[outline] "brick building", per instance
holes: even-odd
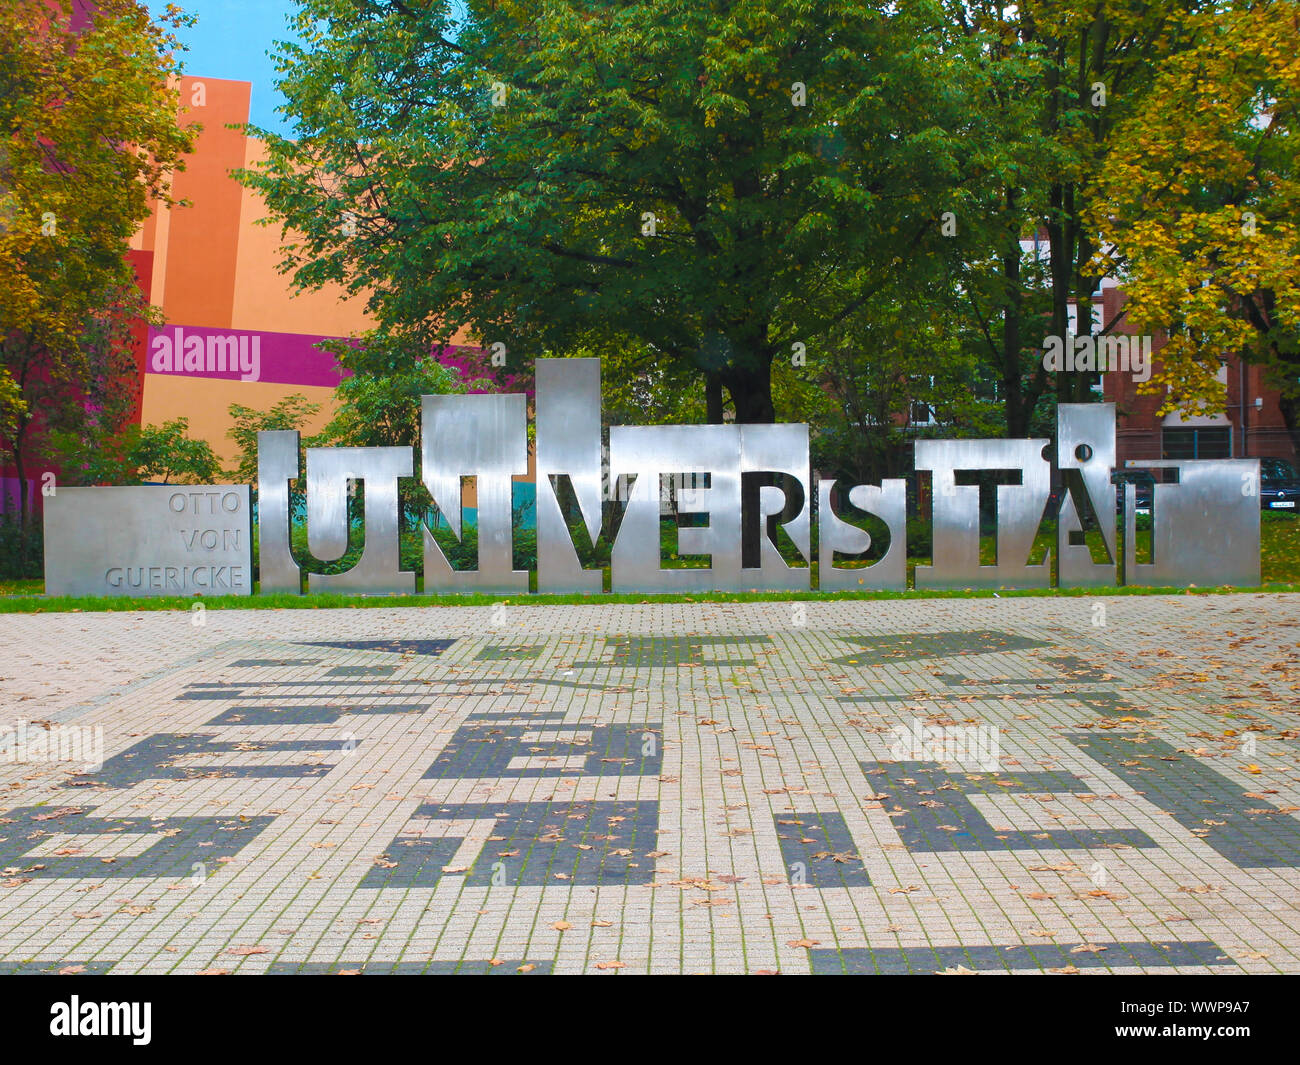
[[[1113,371],[1101,375],[1104,400],[1117,404],[1117,453],[1120,464],[1129,459],[1229,458],[1272,457],[1297,462],[1297,441],[1286,427],[1277,391],[1264,385],[1262,369],[1231,356],[1219,375],[1224,387],[1222,408],[1214,414],[1200,415],[1158,414],[1164,395],[1142,395],[1132,374]],[[1112,322],[1125,301],[1121,289],[1106,286],[1102,291],[1100,320]],[[1123,322],[1110,332],[1132,335],[1132,328]],[[1153,340],[1157,364],[1163,338],[1156,336]]]

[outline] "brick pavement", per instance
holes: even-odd
[[[394,973],[1115,971],[1300,972],[1300,598],[1280,595],[901,601],[3,615],[0,622],[0,872],[0,971]]]

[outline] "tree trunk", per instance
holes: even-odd
[[[757,366],[752,368],[731,368],[723,379],[734,404],[737,424],[769,424],[775,421],[775,413],[771,390],[770,359],[764,356],[755,356]],[[759,499],[761,487],[776,484],[775,476],[770,474],[742,476],[741,491],[741,545],[742,567],[755,569],[760,563],[762,542],[767,533],[759,519]]]
[[[26,488],[26,475],[23,444],[22,442],[27,426],[28,419],[20,419],[14,433],[12,451],[17,482],[19,525],[19,543],[24,549],[27,541],[29,518],[29,509]]]
[[[726,373],[724,380],[735,407],[735,419],[738,424],[754,423],[769,424],[776,420],[771,388],[770,362],[764,360],[759,368],[748,370],[734,369]]]
[[[1068,306],[1071,293],[1074,256],[1073,226],[1068,218],[1071,208],[1069,192],[1064,185],[1056,184],[1050,190],[1051,217],[1047,225],[1049,240],[1052,320],[1052,335],[1059,337],[1068,345]],[[1068,396],[1068,373],[1062,369],[1056,376],[1056,389],[1058,400]]]
[[[1003,370],[1002,379],[1008,434],[1012,438],[1028,436],[1028,418],[1026,414],[1025,391],[1021,368],[1022,335],[1021,330],[1021,253],[1018,230],[1008,233],[1009,245],[1003,256],[1004,294]],[[1016,210],[1017,194],[1015,189],[1007,189],[1006,204],[1013,228],[1016,224]]]
[[[706,418],[707,424],[723,424],[723,406],[722,383],[717,373],[707,373],[705,380]]]

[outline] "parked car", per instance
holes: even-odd
[[[1135,484],[1135,499],[1134,514],[1150,516],[1153,496],[1153,478],[1149,475],[1130,474],[1126,476],[1121,473],[1117,479],[1116,508],[1117,514],[1122,511],[1125,497],[1124,482],[1130,482]]]
[[[1275,458],[1262,458],[1260,462],[1261,470],[1261,484],[1260,489],[1261,509],[1272,510],[1296,511],[1300,509],[1300,476],[1293,465],[1286,460]]]

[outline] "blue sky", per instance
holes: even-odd
[[[290,136],[293,130],[282,115],[275,113],[284,100],[274,87],[275,69],[269,54],[275,41],[288,38],[287,16],[296,8],[295,0],[173,0],[184,10],[198,18],[196,25],[178,34],[188,48],[181,58],[186,75],[252,82],[250,113],[251,123]],[[147,7],[156,16],[166,8],[168,0],[148,0]],[[463,11],[463,4],[457,4],[452,8],[459,13]]]
[[[269,55],[275,41],[287,38],[286,17],[296,6],[292,0],[175,0],[183,9],[199,18],[196,25],[181,32],[180,37],[189,48],[181,58],[187,75],[247,81],[252,82],[250,119],[255,124],[285,134],[293,132],[282,116],[275,113],[282,100],[274,87],[275,68]],[[156,15],[166,7],[167,0],[149,0],[148,9]]]

